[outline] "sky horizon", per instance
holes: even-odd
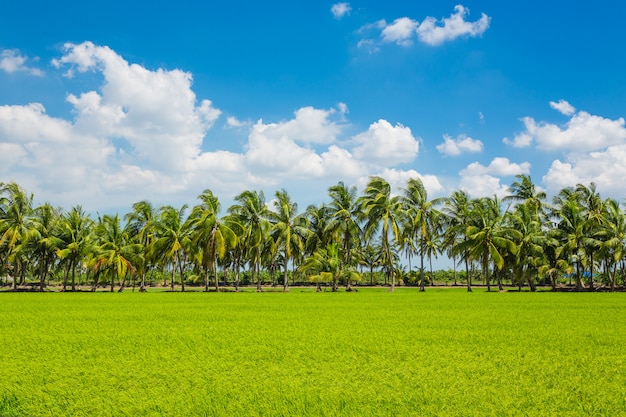
[[[326,189],[340,181],[363,188],[370,176],[379,174],[397,188],[416,175],[424,182],[431,198],[446,196],[460,188],[474,197],[504,195],[517,174],[529,174],[537,186],[551,195],[566,186],[595,182],[600,195],[624,201],[626,177],[626,84],[623,80],[624,56],[621,45],[626,38],[626,29],[620,20],[626,5],[600,0],[584,7],[563,2],[541,3],[532,1],[523,7],[484,1],[421,3],[363,1],[260,4],[246,1],[216,5],[185,1],[152,3],[149,8],[113,0],[102,5],[65,1],[61,6],[39,1],[9,3],[0,19],[0,182],[16,181],[38,200],[68,209],[79,204],[90,212],[126,214],[134,202],[148,200],[155,205],[195,205],[202,190],[211,189],[221,200],[224,213],[235,195],[246,189],[264,191],[268,202],[277,190],[286,189],[301,209],[328,201]]]

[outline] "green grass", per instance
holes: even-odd
[[[417,415],[501,416],[532,415],[626,415],[626,294],[499,293],[429,290],[425,293],[404,289],[392,294],[379,290],[362,290],[357,293],[313,293],[292,289],[292,293],[111,293],[0,293],[0,416],[195,416],[378,415],[382,416]]]

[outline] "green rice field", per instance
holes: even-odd
[[[626,416],[626,293],[505,293],[440,289],[420,293],[410,288],[393,293],[372,289],[351,293],[316,293],[311,290],[295,288],[287,293],[0,293],[0,416],[449,416]]]

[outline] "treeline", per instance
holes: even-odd
[[[0,184],[0,281],[14,290],[27,285],[43,291],[52,278],[66,291],[77,289],[77,280],[95,290],[106,285],[112,292],[135,284],[142,290],[156,281],[184,291],[186,285],[201,285],[207,290],[230,284],[237,291],[241,284],[254,284],[260,292],[264,284],[280,282],[286,292],[290,285],[307,283],[336,289],[343,284],[349,291],[354,284],[387,284],[392,292],[396,284],[427,286],[443,274],[432,270],[432,259],[444,253],[454,262],[455,270],[444,275],[457,282],[456,265],[468,291],[472,291],[472,280],[481,279],[490,291],[493,285],[524,285],[534,292],[538,283],[551,285],[554,290],[559,282],[569,281],[576,290],[604,287],[611,290],[624,284],[626,229],[626,215],[616,200],[601,198],[594,184],[563,188],[548,205],[545,193],[538,191],[528,175],[519,175],[509,188],[509,195],[501,199],[496,197],[472,198],[459,189],[446,198],[430,199],[420,178],[411,178],[398,195],[392,194],[390,184],[382,177],[371,177],[363,192],[341,182],[328,188],[329,203],[309,206],[302,212],[284,189],[276,192],[270,208],[262,191],[243,191],[222,215],[219,198],[208,189],[198,196],[198,203],[192,207],[153,206],[148,200],[135,203],[129,213],[91,217],[79,206],[66,210],[46,204],[33,207],[33,196],[13,182]]]

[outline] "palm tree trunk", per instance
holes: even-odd
[[[467,283],[467,292],[472,292],[471,279],[469,268],[469,263],[467,258],[465,258],[466,279]]]
[[[289,291],[288,284],[288,264],[289,258],[285,255],[284,275],[283,284],[283,290],[284,292],[288,292]]]
[[[205,281],[205,292],[208,292],[209,290],[209,270],[208,266],[206,266],[202,269],[204,269]]]
[[[590,290],[592,290],[594,289],[593,276],[594,267],[593,266],[594,261],[593,258],[593,252],[591,252],[590,257],[590,269],[589,286]]]
[[[65,292],[67,288],[67,284],[69,273],[71,266],[71,258],[65,270],[62,287],[63,292],[64,290]]]
[[[219,292],[219,282],[217,266],[217,260],[215,260],[213,264],[214,281],[215,287],[215,291],[218,292]]]
[[[42,292],[45,284],[45,280],[47,265],[47,257],[43,256],[43,262],[42,267],[40,273],[40,280],[39,291]]]
[[[612,293],[615,289],[615,285],[617,268],[617,263],[614,263],[613,268],[613,270],[611,274],[610,285],[610,290]]]
[[[429,256],[430,275],[431,286],[434,286],[434,276],[432,262],[432,256]]]
[[[488,274],[488,259],[486,255],[484,255],[483,258],[483,266],[482,264],[483,270],[483,279],[484,279],[488,289],[488,292],[490,292],[490,282]]]
[[[255,290],[258,292],[262,292],[262,284],[261,279],[260,266],[258,262],[255,262],[253,266],[253,273],[256,274],[257,289]]]
[[[420,250],[420,292],[424,292],[425,290],[425,285],[424,266],[424,256],[423,251]]]
[[[184,255],[181,260],[179,257],[179,267],[181,283],[181,291],[184,292],[185,290],[185,277],[184,272],[186,264],[186,259],[187,259],[186,255]]]
[[[71,269],[72,273],[71,278],[71,288],[73,292],[76,290],[75,279],[75,274],[77,266],[77,262],[78,263],[76,258],[73,258],[70,263],[71,263]]]

